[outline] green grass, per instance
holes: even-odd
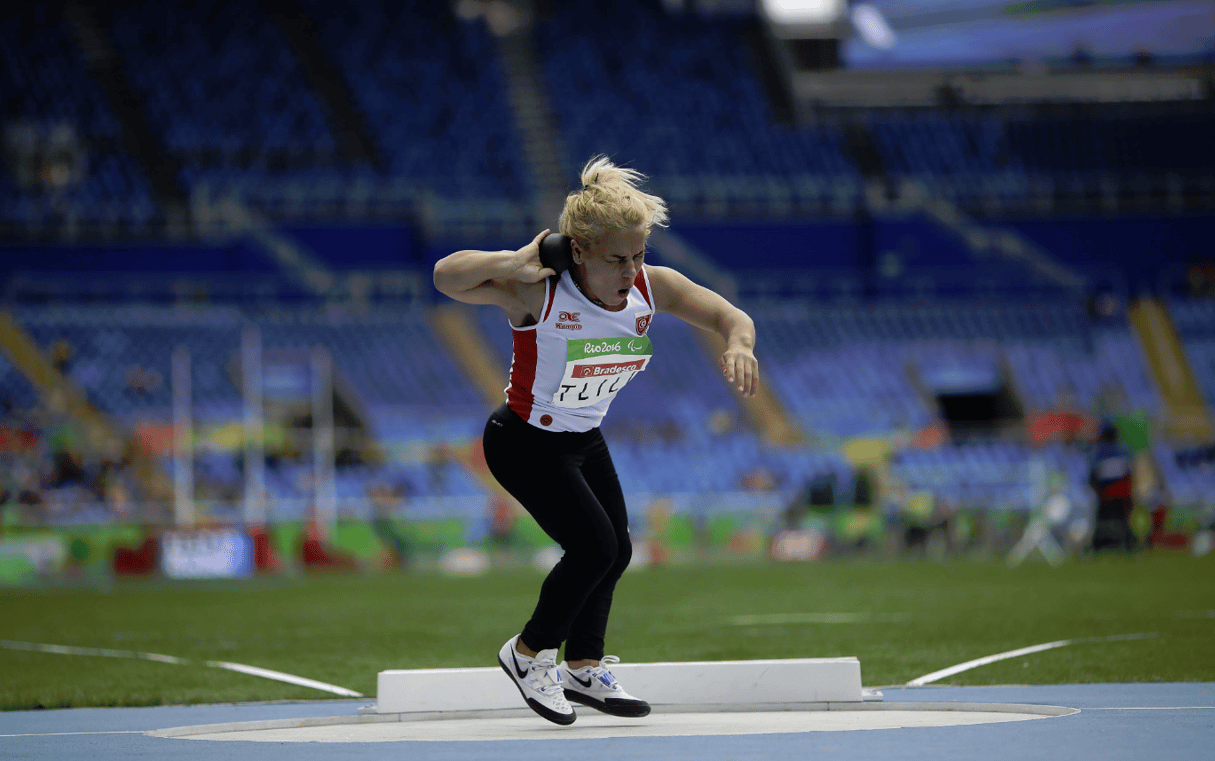
[[[608,637],[609,651],[633,662],[858,656],[866,686],[892,685],[981,656],[1055,640],[1150,632],[1160,635],[1151,639],[1083,643],[977,668],[943,681],[948,684],[1000,684],[1215,680],[1215,557],[1158,554],[1077,560],[1055,569],[1036,562],[1012,570],[997,562],[958,561],[954,563],[838,561],[809,564],[738,564],[654,568],[626,575],[619,585]],[[223,583],[126,582],[108,590],[0,591],[0,639],[159,653],[198,661],[225,660],[288,672],[374,695],[376,672],[391,668],[492,666],[500,643],[519,630],[532,609],[542,576],[521,568],[474,578],[452,578],[433,572],[258,579]],[[132,705],[326,698],[328,693],[202,666],[0,649],[0,708]],[[841,624],[737,624],[738,616],[853,612],[873,619]]]

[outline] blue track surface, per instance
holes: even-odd
[[[369,700],[294,703],[33,711],[0,713],[0,760],[40,759],[106,761],[134,758],[223,760],[278,759],[297,761],[398,758],[503,761],[609,757],[637,761],[781,759],[844,759],[941,760],[1100,759],[1104,761],[1155,759],[1210,759],[1215,749],[1215,684],[1209,683],[1028,686],[883,688],[886,702],[1019,703],[1070,706],[1082,711],[1070,716],[1001,724],[785,734],[696,737],[618,738],[595,741],[592,749],[585,740],[535,743],[527,741],[337,744],[215,742],[147,737],[144,731],[204,724],[356,714]]]

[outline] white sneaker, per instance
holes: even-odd
[[[556,663],[557,649],[542,650],[533,658],[517,653],[516,646],[519,634],[506,642],[499,651],[498,660],[501,667],[514,682],[528,706],[539,715],[552,722],[562,725],[572,724],[578,717],[566,699],[563,689],[561,675]]]
[[[607,666],[611,664],[619,663],[619,658],[612,655],[605,655],[598,666],[587,666],[577,670],[570,670],[566,662],[562,662],[560,669],[562,676],[565,680],[565,695],[568,700],[591,707],[608,714],[621,717],[644,717],[650,713],[651,708],[649,704],[628,694],[621,686]]]

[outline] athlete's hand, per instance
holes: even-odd
[[[741,346],[727,348],[719,362],[726,380],[736,387],[743,396],[749,398],[754,396],[758,388],[759,376],[758,363],[752,351]]]
[[[539,283],[549,277],[557,274],[555,270],[544,266],[541,262],[539,252],[540,242],[549,234],[550,230],[546,229],[540,233],[528,244],[515,252],[518,262],[513,278],[523,283]]]

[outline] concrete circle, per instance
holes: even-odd
[[[642,719],[621,719],[590,711],[581,711],[575,725],[560,727],[533,716],[451,718],[417,721],[373,721],[350,723],[302,726],[201,727],[167,732],[162,735],[198,740],[260,742],[333,742],[356,743],[383,742],[477,742],[503,740],[558,740],[636,737],[708,736],[877,730],[913,727],[943,727],[1023,721],[1075,712],[1072,708],[1044,714],[1038,706],[1026,706],[1026,712],[1015,706],[952,706],[945,710],[925,710],[912,704],[880,710],[832,710],[735,712],[723,711],[656,713]]]

